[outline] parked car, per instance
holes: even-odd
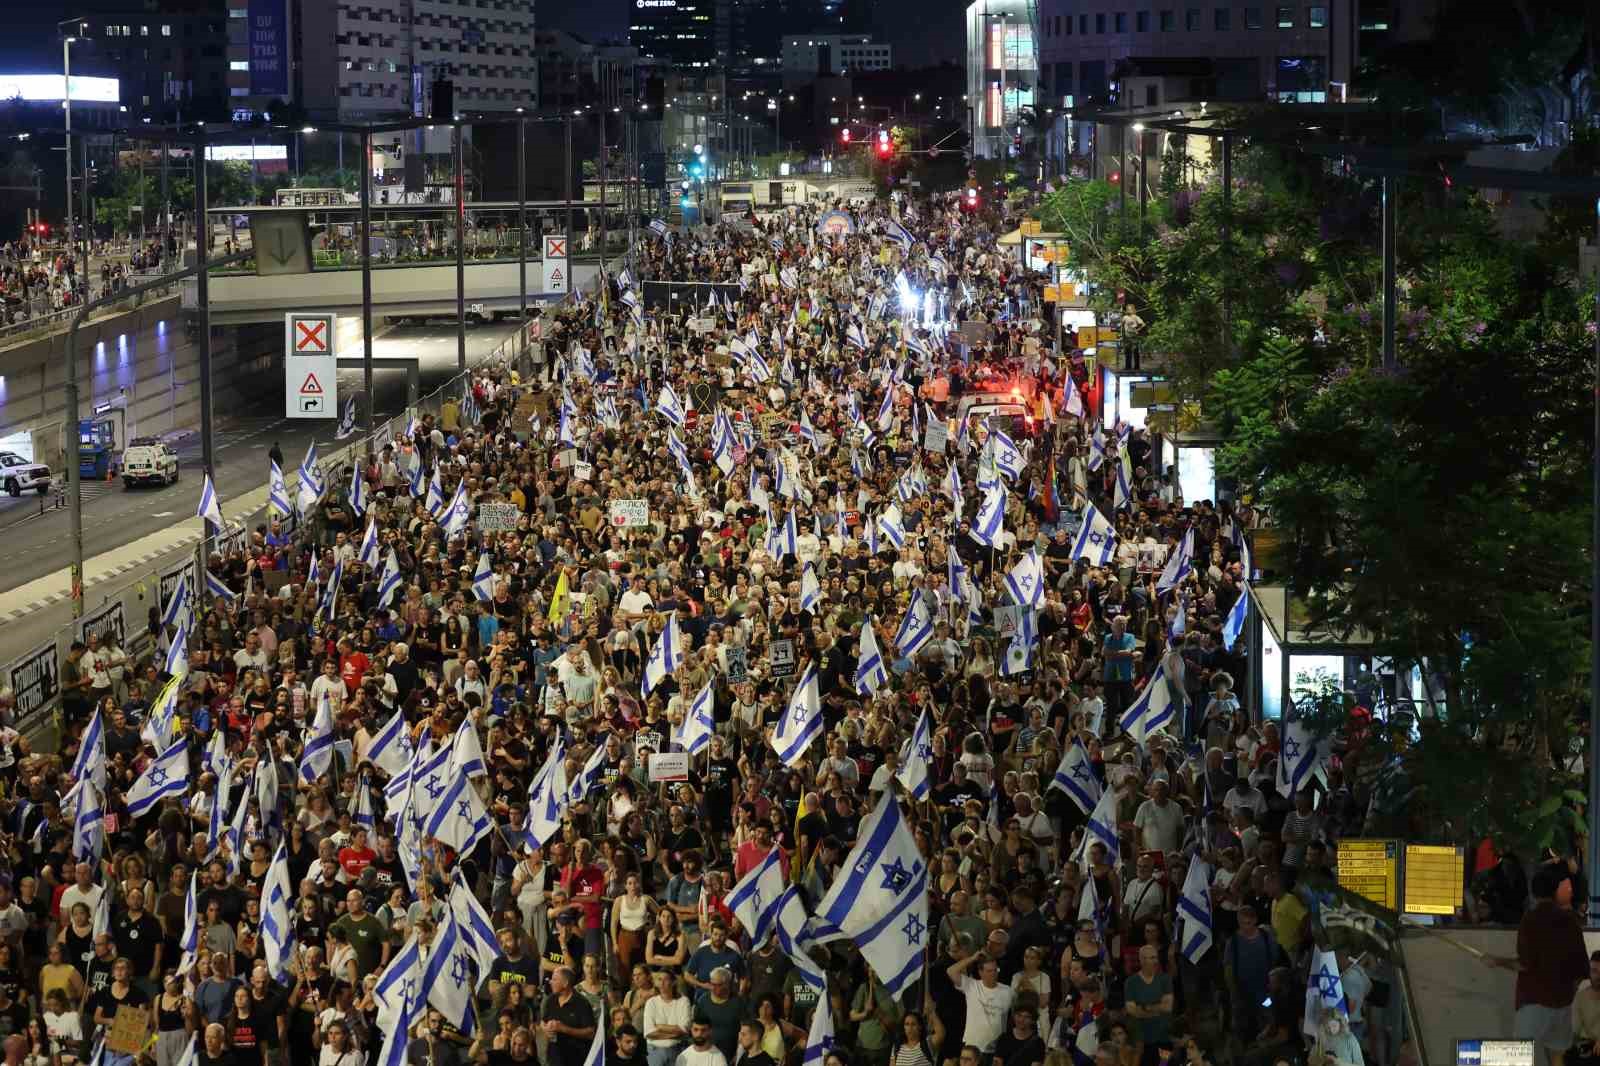
[[[0,484],[10,496],[17,497],[26,489],[34,489],[41,495],[48,493],[51,482],[51,472],[47,465],[31,462],[12,452],[0,452]]]
[[[150,484],[169,485],[179,480],[179,462],[177,454],[167,443],[152,437],[140,437],[134,439],[123,454],[121,466],[122,477],[125,489],[131,489],[138,484]]]

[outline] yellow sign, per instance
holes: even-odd
[[[1371,839],[1346,839],[1340,843],[1337,859],[1337,880],[1341,886],[1387,909],[1398,910],[1398,870],[1399,866],[1398,843],[1393,840]]]
[[[1403,912],[1416,914],[1453,915],[1464,905],[1465,850],[1461,847],[1418,845],[1405,845],[1405,883]]]
[[[1059,284],[1045,285],[1044,298],[1046,302],[1064,303],[1077,299],[1077,288],[1075,284],[1068,282]]]
[[[1026,236],[1036,235],[1042,232],[1042,222],[1039,220],[1024,220],[1021,225],[1020,229],[1021,235]]]
[[[1064,242],[1040,242],[1033,245],[1029,253],[1031,257],[1045,262],[1063,264],[1068,262],[1070,257],[1070,246]]]

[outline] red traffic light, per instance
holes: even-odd
[[[851,141],[851,130],[847,127],[841,131],[841,143],[848,145]]]
[[[49,228],[47,224],[41,222],[36,224],[34,228],[36,233],[40,236],[48,236]]]
[[[889,131],[880,128],[877,133],[877,151],[880,157],[886,159],[892,155],[893,149]]]

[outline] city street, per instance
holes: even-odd
[[[202,475],[200,441],[197,431],[178,444],[181,478],[171,486],[124,491],[120,482],[84,482],[84,553],[87,560],[194,517]],[[216,443],[215,482],[227,513],[230,501],[266,485],[269,450],[276,441],[285,456],[286,475],[291,476],[313,439],[324,451],[335,444],[336,420],[310,421],[287,420],[282,415],[282,395],[263,397],[259,410],[224,418]],[[70,522],[67,508],[55,508],[55,498],[25,494],[16,500],[0,494],[0,548],[8,564],[0,575],[0,594],[54,574],[66,589]],[[456,374],[456,332],[452,325],[390,327],[374,339],[374,357],[420,356],[421,395],[425,396]],[[70,604],[62,602],[0,627],[0,662],[28,649],[70,618]],[[405,383],[401,372],[377,372],[374,378],[379,419],[391,417],[405,409]],[[469,362],[484,358],[515,332],[512,325],[474,327],[467,332]],[[340,371],[339,384],[342,397],[360,390],[360,370]]]

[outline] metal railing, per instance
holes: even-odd
[[[48,295],[31,297],[28,303],[27,316],[16,321],[0,325],[0,344],[13,343],[34,334],[46,333],[65,328],[84,302],[100,298],[108,292],[106,287],[91,286],[88,298],[57,309]],[[166,298],[176,293],[176,281],[172,286],[159,290],[130,296],[127,300],[101,309],[94,317],[98,318],[126,312],[152,301]],[[108,290],[113,296],[120,288],[130,288],[146,281],[157,279],[176,269],[165,271],[125,275]],[[0,306],[0,318],[5,317],[10,311]]]

